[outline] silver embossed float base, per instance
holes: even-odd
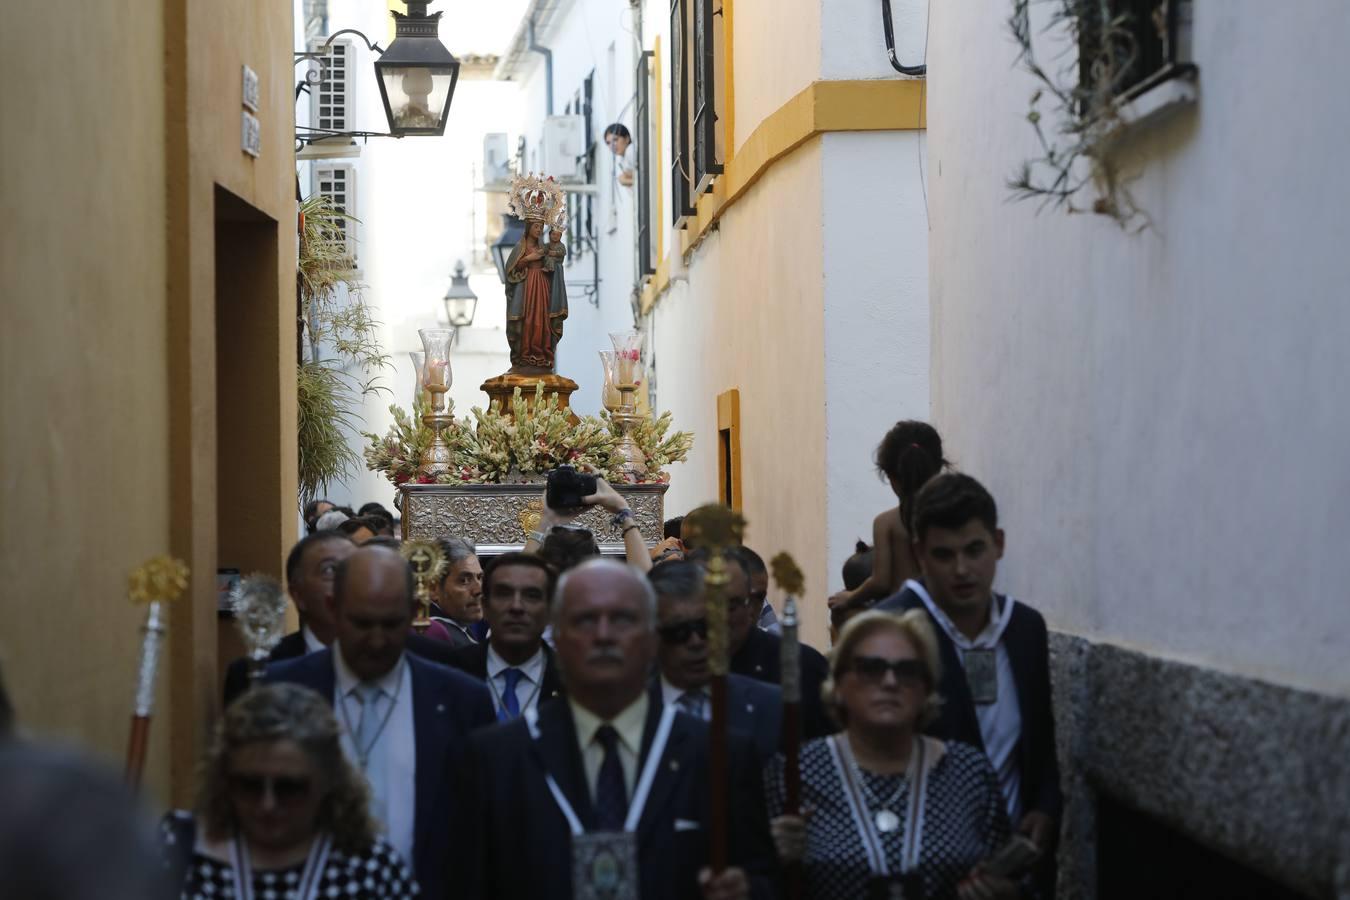
[[[481,554],[492,555],[522,549],[530,531],[537,529],[542,507],[543,484],[446,485],[406,484],[399,487],[403,540],[436,540],[453,536],[472,540]],[[615,485],[634,513],[641,537],[650,546],[655,546],[663,537],[665,484]],[[612,515],[601,508],[593,508],[576,519],[575,523],[591,530],[599,543],[602,553],[621,555],[624,551],[621,530],[611,525]]]

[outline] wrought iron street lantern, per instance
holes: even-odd
[[[478,297],[469,285],[464,261],[457,261],[451,283],[444,297],[444,302],[449,323],[457,330],[471,325],[475,315]]]
[[[395,19],[395,39],[375,64],[382,99],[392,135],[440,135],[444,133],[461,64],[438,39],[438,23],[442,13],[427,14],[427,0],[404,0],[408,8],[407,14],[391,12]]]
[[[524,222],[508,213],[503,213],[503,227],[500,236],[491,246],[492,255],[501,283],[506,284],[506,264],[513,249],[522,239],[525,231]]]
[[[320,46],[311,51],[294,54],[296,63],[317,63],[296,86],[296,99],[302,91],[314,89],[327,79],[326,54],[336,39],[344,35],[353,35],[361,39],[369,50],[379,56],[374,66],[389,128],[387,133],[363,131],[340,131],[297,124],[297,148],[333,137],[399,137],[419,135],[437,136],[444,134],[461,64],[438,39],[438,24],[442,13],[427,14],[428,0],[402,0],[408,7],[407,14],[391,11],[395,21],[395,39],[386,50],[356,29],[343,29],[333,34]]]

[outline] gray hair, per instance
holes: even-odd
[[[648,579],[655,592],[661,597],[677,597],[681,598],[701,596],[705,589],[705,571],[699,564],[683,561],[672,560],[658,565],[648,572]]]
[[[637,570],[625,563],[605,558],[593,558],[582,563],[565,572],[558,580],[551,603],[551,615],[555,622],[559,614],[568,584],[573,577],[579,574],[595,570],[602,570],[627,577],[642,593],[642,607],[646,615],[646,626],[649,631],[655,631],[657,620],[657,595],[651,583]]]
[[[342,523],[348,520],[350,517],[339,510],[333,509],[323,514],[315,523],[315,532],[321,531],[334,530]]]
[[[455,566],[469,558],[477,555],[476,546],[467,539],[456,537],[451,537],[439,540],[439,545],[445,556],[448,567]]]

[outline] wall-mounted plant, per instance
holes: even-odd
[[[1088,211],[1109,216],[1123,227],[1146,227],[1149,217],[1135,204],[1105,139],[1126,124],[1123,111],[1136,97],[1172,78],[1193,76],[1196,69],[1183,58],[1189,54],[1189,0],[1042,0],[1051,8],[1044,28],[1033,31],[1031,9],[1038,0],[1013,0],[1008,27],[1019,50],[1017,62],[1039,82],[1030,99],[1026,117],[1036,135],[1042,155],[1024,162],[1007,183],[1015,199],[1038,199],[1046,205],[1072,213]],[[1053,69],[1040,61],[1035,43],[1049,35],[1064,39],[1069,61]],[[1090,187],[1090,201],[1082,200],[1083,192]]]
[[[366,395],[387,389],[378,384],[378,375],[390,362],[377,341],[379,326],[361,296],[362,285],[351,272],[345,225],[352,219],[324,196],[315,195],[301,202],[297,280],[298,324],[297,370],[299,486],[302,504],[319,496],[329,483],[359,473],[363,458],[350,445],[349,434],[359,433],[361,404]]]

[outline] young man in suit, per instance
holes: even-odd
[[[709,824],[708,731],[703,722],[651,701],[648,676],[656,654],[656,598],[649,584],[632,568],[611,560],[591,560],[564,575],[557,588],[552,617],[558,662],[568,695],[543,704],[536,713],[475,734],[462,771],[455,843],[469,863],[460,869],[454,897],[469,900],[571,900],[574,896],[574,855],[582,878],[627,873],[629,890],[647,900],[737,900],[775,897],[775,855],[768,828],[759,770],[746,739],[733,733],[729,748],[728,867],[715,876],[707,869]],[[606,858],[611,864],[594,868],[589,862]]]
[[[648,577],[658,596],[659,671],[655,677],[657,688],[652,697],[665,705],[675,705],[683,711],[707,722],[712,715],[708,688],[712,675],[708,662],[707,621],[704,572],[697,564],[681,561],[670,561],[653,568]],[[761,765],[780,750],[782,742],[782,711],[781,692],[778,687],[731,673],[727,679],[729,727],[752,739]]]
[[[1062,805],[1056,754],[1046,624],[1040,613],[1019,600],[994,593],[992,588],[1005,543],[994,499],[973,477],[950,472],[933,478],[916,495],[913,522],[915,552],[923,578],[906,582],[899,593],[879,603],[877,609],[899,612],[925,608],[933,622],[940,646],[942,675],[939,690],[945,701],[939,715],[928,731],[937,738],[967,742],[984,750],[996,772],[1012,824],[1047,853],[1046,867],[1036,880],[1045,885]]]
[[[269,665],[267,680],[303,684],[332,702],[344,729],[343,750],[368,780],[372,791],[372,814],[383,825],[389,840],[411,865],[426,896],[440,896],[445,888],[447,871],[463,861],[447,857],[449,819],[453,805],[451,777],[471,731],[494,720],[490,698],[482,685],[464,674],[404,652],[414,608],[412,570],[396,551],[379,546],[358,549],[338,564],[330,607],[335,628],[333,647],[293,660]]]
[[[283,637],[269,654],[269,663],[293,659],[325,649],[332,643],[336,629],[330,610],[336,569],[341,562],[357,550],[356,545],[346,536],[336,531],[320,531],[306,536],[295,544],[288,555],[286,566],[287,589],[301,616],[302,628]],[[444,642],[410,633],[406,649],[420,656],[445,665],[450,661],[451,647]],[[225,707],[248,688],[247,658],[238,658],[227,667],[224,683],[223,698]]]
[[[484,615],[491,629],[487,642],[459,648],[452,653],[451,664],[488,684],[499,722],[518,717],[561,693],[562,685],[551,648],[541,639],[549,617],[549,604],[555,581],[555,571],[538,555],[508,552],[492,560],[483,576]]]

